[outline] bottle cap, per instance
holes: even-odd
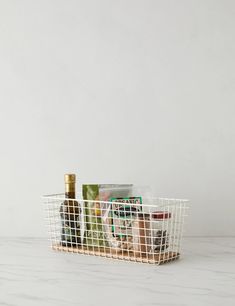
[[[74,174],[65,174],[64,177],[65,183],[75,183],[76,181],[76,175]]]
[[[169,212],[159,211],[155,211],[157,212],[153,212],[152,215],[152,219],[159,220],[167,219],[171,218],[171,213]]]

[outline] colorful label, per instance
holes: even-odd
[[[121,239],[122,240],[127,240],[129,239],[127,238],[132,236],[132,227],[133,223],[136,219],[137,213],[141,211],[142,209],[142,198],[140,197],[129,197],[125,198],[113,198],[111,199],[112,205],[111,211],[112,225],[112,230],[113,236]]]

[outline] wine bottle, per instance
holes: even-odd
[[[76,182],[76,178],[75,174],[65,174],[64,178],[65,180],[65,196],[66,200],[61,204],[60,209],[60,214],[62,226],[61,237],[61,245],[69,247],[78,247],[81,243],[80,219],[81,213],[81,208],[79,203],[75,200],[76,196],[76,192],[75,188]]]

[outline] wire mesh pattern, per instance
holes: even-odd
[[[181,250],[181,242],[183,229],[184,219],[189,200],[158,198],[148,199],[148,203],[139,204],[139,203],[124,204],[120,202],[95,201],[78,199],[67,199],[64,194],[56,194],[42,197],[44,200],[45,216],[52,248],[56,250],[91,255],[95,255],[110,258],[147,263],[159,264],[179,258]]]

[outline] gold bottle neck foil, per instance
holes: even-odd
[[[65,174],[64,178],[65,182],[65,194],[71,198],[75,198],[76,184],[76,175],[74,174]]]
[[[65,173],[64,178],[66,184],[69,183],[76,183],[76,175],[74,174],[66,174]]]
[[[74,193],[75,195],[76,188],[75,190],[76,186],[75,188],[75,183],[66,183],[65,186],[65,192],[68,193]]]

